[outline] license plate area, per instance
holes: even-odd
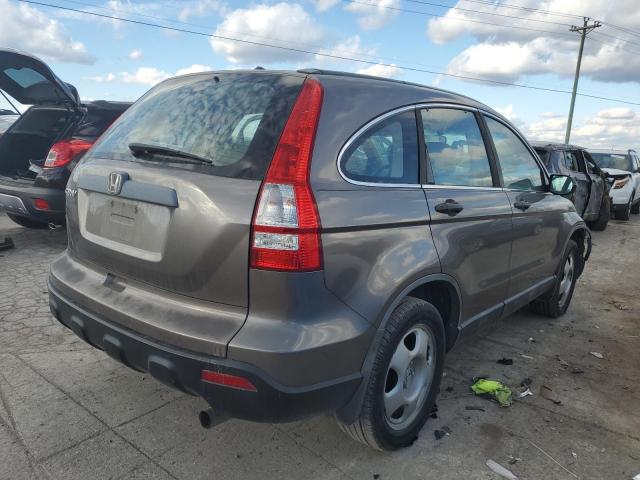
[[[116,197],[80,189],[78,193],[78,209],[81,233],[83,237],[94,243],[123,254],[150,261],[157,262],[162,260],[168,232],[171,215],[169,207]]]

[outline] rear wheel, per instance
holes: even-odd
[[[611,207],[610,198],[608,195],[604,195],[602,200],[598,218],[594,221],[590,223],[590,227],[592,230],[601,231],[605,230],[608,224],[610,217],[610,213]]]
[[[535,312],[552,318],[556,318],[564,314],[568,308],[572,298],[577,280],[583,268],[583,259],[575,241],[570,240],[567,249],[560,266],[554,286],[551,290],[532,302],[531,307]]]
[[[11,220],[17,224],[26,228],[35,229],[40,229],[47,228],[48,225],[46,223],[40,222],[24,217],[8,213],[6,214]]]
[[[395,450],[412,444],[430,414],[439,391],[443,368],[445,348],[445,337],[442,319],[438,311],[431,304],[419,299],[408,297],[394,310],[383,335],[370,375],[360,416],[353,424],[345,424],[338,420],[341,429],[354,439],[378,450]]]

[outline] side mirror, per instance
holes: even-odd
[[[569,176],[553,174],[550,178],[550,192],[554,194],[563,196],[571,194],[575,191],[576,187],[575,182],[573,178]]]

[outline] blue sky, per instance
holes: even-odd
[[[282,45],[396,65],[396,68],[341,61],[227,41],[211,42],[208,37],[119,22],[10,0],[0,0],[0,46],[28,51],[44,59],[61,78],[75,85],[84,99],[134,100],[159,80],[183,71],[248,67],[287,68],[315,67],[355,71],[369,68],[367,72],[440,87],[469,95],[505,113],[531,138],[561,139],[571,95],[503,86],[497,86],[408,70],[408,67],[570,91],[578,46],[576,34],[570,34],[566,25],[581,22],[580,18],[561,15],[566,12],[590,15],[608,23],[588,39],[579,92],[640,103],[640,37],[627,32],[640,27],[640,15],[634,1],[618,0],[615,11],[604,0],[550,1],[511,0],[505,3],[470,0],[429,2],[456,8],[444,8],[409,0],[301,0],[294,2],[223,0],[148,1],[98,0],[73,1],[49,0],[52,4],[193,30]],[[581,143],[602,146],[640,141],[640,106],[578,96],[575,115],[576,136]],[[441,18],[399,10],[403,9],[445,16]],[[546,12],[519,9],[513,5],[529,7]],[[523,26],[523,30],[504,26]]]

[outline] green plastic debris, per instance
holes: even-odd
[[[512,402],[512,392],[508,387],[497,381],[493,380],[479,379],[471,387],[472,391],[477,395],[491,396],[503,407],[509,407]]]

